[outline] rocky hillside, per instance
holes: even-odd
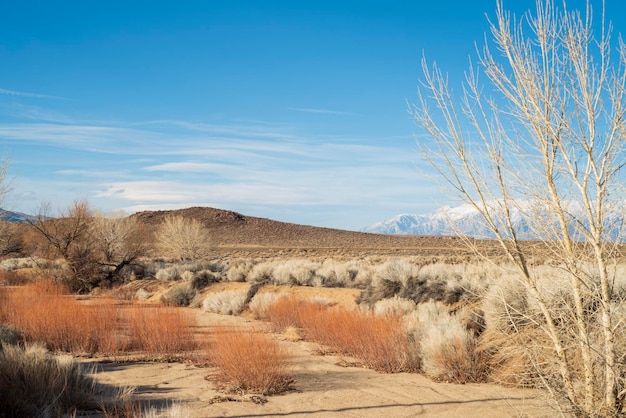
[[[210,230],[214,247],[223,250],[237,250],[241,252],[256,252],[261,251],[293,255],[377,255],[405,255],[409,254],[435,256],[450,254],[463,254],[468,253],[464,244],[459,238],[406,235],[388,235],[349,231],[280,222],[268,219],[246,216],[235,212],[205,207],[193,207],[179,210],[139,212],[135,215],[151,229],[155,230],[165,217],[178,215],[198,220]]]

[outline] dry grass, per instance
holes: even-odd
[[[81,410],[93,410],[100,404],[105,388],[97,386],[95,380],[87,376],[81,366],[70,359],[64,359],[51,356],[40,346],[29,346],[25,349],[13,346],[5,345],[0,350],[0,405],[0,416],[15,417],[40,417],[67,416]],[[125,389],[114,391],[109,390],[107,396],[120,401],[123,397]]]
[[[279,343],[268,336],[243,330],[221,330],[215,334],[210,353],[212,362],[218,367],[218,373],[216,379],[230,391],[240,391],[264,394],[272,394],[284,392],[289,389],[292,380],[289,370],[289,355],[284,349],[280,347]]]

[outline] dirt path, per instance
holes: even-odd
[[[268,397],[265,404],[231,401],[211,403],[219,394],[211,382],[205,379],[213,369],[178,363],[100,363],[98,378],[102,383],[113,385],[131,385],[137,387],[136,397],[159,407],[177,402],[182,403],[189,416],[196,417],[338,417],[416,417],[529,417],[554,416],[556,411],[550,408],[542,393],[537,391],[504,388],[496,385],[482,384],[457,385],[434,382],[418,374],[383,374],[359,367],[345,367],[337,364],[343,359],[335,356],[324,356],[317,354],[316,345],[312,343],[281,341],[293,355],[294,391],[281,395]],[[216,315],[194,310],[198,317],[199,328],[203,333],[216,326],[248,327],[256,330],[265,328],[265,324],[245,318]]]

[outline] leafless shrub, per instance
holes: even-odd
[[[186,218],[182,216],[170,216],[165,218],[156,235],[157,241],[161,250],[168,256],[182,260],[194,260],[207,255],[209,250],[210,234],[207,228],[195,219]]]
[[[126,281],[133,265],[146,251],[144,229],[137,219],[119,214],[108,216],[93,213],[86,201],[77,201],[58,216],[50,216],[49,207],[43,206],[36,220],[30,222],[32,229],[39,237],[40,246],[31,250],[33,254],[44,253],[50,258],[60,258],[64,260],[65,269],[60,278],[73,292],[87,292],[98,286],[108,286],[112,284]],[[60,272],[57,270],[52,270],[49,275]]]

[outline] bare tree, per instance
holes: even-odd
[[[31,227],[36,231],[43,242],[44,248],[38,248],[37,250],[53,257],[61,257],[66,263],[70,274],[62,279],[72,291],[81,292],[91,290],[96,280],[95,257],[93,250],[93,241],[91,235],[91,213],[87,201],[75,201],[74,204],[57,216],[51,216],[49,205],[43,205],[35,220],[30,221]]]
[[[182,216],[168,216],[159,227],[157,234],[157,241],[159,246],[165,253],[165,255],[183,260],[190,260],[197,259],[208,254],[210,234],[207,228],[195,219],[185,218]]]
[[[20,244],[16,228],[7,221],[0,221],[0,253],[4,254],[12,251],[19,250]],[[9,163],[8,158],[4,157],[0,162],[0,204],[4,204],[8,193],[10,184],[7,178]],[[4,210],[0,210],[0,211],[4,212]]]
[[[123,280],[121,274],[123,270],[137,260],[146,250],[140,225],[135,218],[120,216],[108,217],[93,214],[86,201],[76,201],[71,207],[56,216],[51,216],[48,206],[44,206],[31,225],[42,240],[45,248],[37,249],[53,257],[59,257],[65,261],[69,273],[61,278],[69,288],[76,293],[89,291],[99,284]]]
[[[94,249],[97,255],[97,261],[100,267],[102,279],[112,282],[122,280],[121,275],[125,268],[133,265],[141,256],[145,255],[147,248],[145,237],[146,233],[142,225],[136,217],[129,217],[120,212],[107,216],[100,214],[94,216],[92,222],[92,234],[94,241]]]
[[[540,316],[532,318],[537,328],[547,335],[558,369],[557,380],[544,378],[544,383],[566,411],[581,416],[613,416],[621,414],[626,390],[624,384],[624,351],[616,346],[616,338],[623,333],[622,303],[617,297],[615,266],[618,255],[622,217],[612,215],[624,205],[623,168],[626,159],[625,138],[626,46],[611,39],[611,26],[605,23],[604,8],[599,19],[594,17],[589,2],[584,12],[556,8],[551,0],[538,0],[536,13],[526,13],[520,19],[504,10],[501,2],[497,3],[496,17],[491,23],[491,37],[478,52],[477,65],[470,65],[457,103],[447,78],[438,67],[423,60],[423,83],[418,92],[419,102],[410,108],[414,120],[427,132],[429,140],[420,141],[425,156],[452,192],[477,210],[517,272],[517,277],[536,304]],[[513,217],[520,212],[526,217],[535,236],[544,241],[551,256],[568,277],[568,327],[561,324],[562,318],[539,288],[530,264],[531,248],[521,241],[521,232]],[[592,22],[600,20],[599,29],[594,29]]]

